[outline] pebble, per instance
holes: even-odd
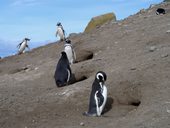
[[[161,58],[165,58],[169,56],[168,54],[165,54],[161,55]]]
[[[166,33],[170,33],[170,30],[167,30]]]
[[[156,47],[155,46],[151,46],[149,50],[150,52],[154,52],[156,49]]]
[[[81,121],[80,126],[84,126],[86,125],[82,122]]]
[[[129,70],[137,70],[135,69],[137,68],[133,67]]]
[[[167,113],[170,113],[170,110],[168,109],[167,108]]]

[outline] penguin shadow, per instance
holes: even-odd
[[[105,107],[102,113],[103,114],[108,112],[112,109],[112,105],[114,101],[115,100],[111,97],[107,97],[107,99]]]

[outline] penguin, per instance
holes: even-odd
[[[56,26],[57,26],[56,37],[59,36],[60,37],[60,41],[66,40],[65,39],[65,30],[64,30],[62,25],[59,21]]]
[[[76,59],[76,55],[70,40],[66,39],[68,40],[65,40],[64,50],[66,53],[70,64],[71,64],[75,63]]]
[[[66,86],[69,82],[72,74],[70,66],[66,53],[63,51],[61,52],[61,56],[57,64],[56,69],[54,76],[55,80],[57,86],[60,87]]]
[[[158,15],[165,14],[165,9],[161,8],[158,8],[156,11],[157,16]]]
[[[27,43],[27,42],[31,40],[28,38],[24,38],[22,42],[18,44],[17,48],[18,46],[18,54],[21,54],[25,52],[25,51],[26,46],[29,50],[30,49]]]
[[[84,112],[83,115],[88,116],[101,116],[103,110],[105,106],[107,99],[107,87],[105,86],[105,82],[107,78],[106,73],[102,71],[100,71],[96,73],[95,79],[92,85],[92,88],[90,96],[89,107],[88,112]]]

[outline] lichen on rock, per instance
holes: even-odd
[[[114,13],[109,13],[105,14],[98,16],[92,18],[91,21],[90,21],[85,29],[85,32],[89,32],[97,27],[102,25],[107,22],[112,20],[116,20],[116,17]]]

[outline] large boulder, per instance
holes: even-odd
[[[88,32],[94,29],[99,26],[100,26],[105,23],[112,20],[116,20],[116,17],[114,13],[108,13],[103,15],[97,16],[92,18],[91,21],[90,21],[85,29],[85,32]]]

